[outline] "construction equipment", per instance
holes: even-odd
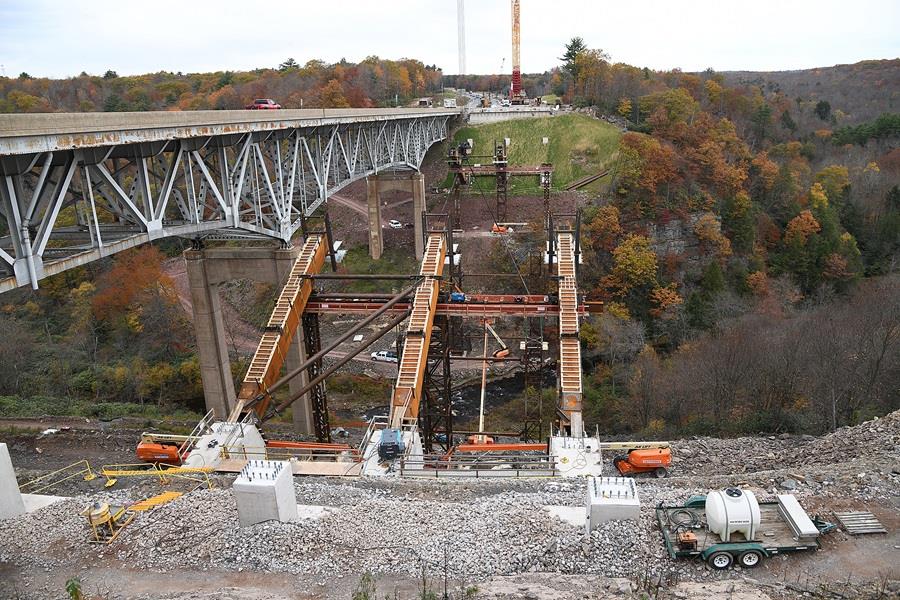
[[[488,331],[493,337],[500,346],[500,348],[492,353],[493,358],[504,358],[509,356],[510,352],[507,345],[503,341],[496,332],[491,325],[489,321],[485,320],[485,326]]]
[[[668,468],[671,464],[671,448],[653,448],[631,449],[626,454],[616,456],[613,460],[614,465],[622,475],[632,475],[638,473],[651,473],[658,478],[666,477],[668,473]]]
[[[381,439],[379,443],[378,450],[379,458],[383,461],[390,461],[394,460],[402,455],[405,448],[404,442],[402,438],[402,433],[399,429],[389,428],[382,431]]]
[[[86,519],[91,531],[93,539],[88,540],[92,543],[109,544],[116,538],[122,529],[132,521],[135,515],[121,506],[112,506],[107,503],[98,501],[84,509],[81,513]]]
[[[812,520],[796,502],[786,513],[783,498],[776,502],[756,502],[745,489],[730,488],[722,492],[711,492],[710,496],[716,495],[731,499],[737,504],[745,498],[756,508],[752,527],[746,524],[749,516],[725,515],[729,523],[723,530],[721,523],[714,526],[710,511],[716,502],[708,503],[706,495],[693,495],[681,506],[658,506],[655,510],[657,519],[667,551],[672,558],[701,558],[716,570],[726,569],[736,562],[743,568],[752,568],[761,564],[764,559],[772,556],[806,550],[820,549],[819,537],[834,530],[835,526],[816,517]],[[798,521],[809,521],[808,528],[813,532],[801,538],[796,537],[795,529]]]

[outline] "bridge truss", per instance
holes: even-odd
[[[158,122],[149,122],[145,114],[131,116],[140,126],[131,126],[127,116],[99,115],[15,115],[0,117],[0,292],[30,284],[35,289],[40,279],[156,239],[179,236],[201,243],[206,239],[278,239],[286,245],[309,217],[330,195],[354,181],[385,169],[418,169],[429,147],[447,136],[448,120],[456,113],[447,111],[369,111],[334,111],[334,117],[319,111],[281,111],[275,116],[249,116],[243,111],[199,111],[192,113],[154,113]]]

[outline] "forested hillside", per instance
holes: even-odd
[[[592,202],[587,219],[588,267],[581,272],[589,294],[607,302],[607,314],[584,329],[583,342],[599,361],[587,385],[592,419],[610,424],[626,422],[645,432],[686,431],[824,430],[898,408],[900,383],[900,279],[897,274],[900,240],[900,114],[892,113],[900,61],[877,63],[885,84],[878,92],[846,90],[850,82],[819,87],[818,95],[789,96],[776,85],[729,84],[729,77],[715,73],[652,73],[623,64],[611,64],[602,52],[587,49],[576,39],[568,46],[560,87],[567,99],[627,118],[631,131],[622,138],[619,162],[608,194]],[[857,110],[852,98],[869,99]],[[806,72],[806,79],[816,80],[818,72]]]
[[[900,408],[900,128],[898,60],[785,73],[656,72],[619,63],[573,39],[560,68],[525,79],[529,95],[556,93],[568,103],[628,122],[605,192],[588,195],[584,223],[582,290],[606,303],[606,313],[584,325],[586,419],[609,433],[630,430],[654,436],[704,432],[823,431]],[[0,395],[36,396],[92,401],[131,401],[200,408],[202,397],[192,342],[158,250],[145,248],[46,280],[40,291],[20,290],[0,298],[0,363]],[[0,77],[0,111],[172,110],[237,108],[256,97],[273,97],[287,107],[392,105],[440,89],[441,71],[414,60],[393,61],[372,58],[357,64],[292,63],[246,73],[158,74],[130,77],[84,75],[66,80]],[[478,90],[504,86],[503,76],[447,77],[444,83]]]
[[[240,109],[257,98],[273,98],[285,108],[330,108],[392,106],[441,89],[441,71],[413,59],[391,60],[370,57],[357,64],[344,61],[330,65],[316,60],[300,65],[290,58],[275,68],[241,72],[226,71],[188,74],[162,72],[137,76],[120,77],[111,70],[101,76],[82,74],[73,78],[58,80],[35,78],[24,72],[16,78],[0,78],[0,112],[63,112]]]

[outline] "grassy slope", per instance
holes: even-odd
[[[613,125],[579,114],[568,114],[552,117],[532,119],[522,119],[463,128],[456,133],[457,142],[471,138],[475,143],[474,155],[483,155],[492,153],[494,141],[510,137],[509,159],[511,165],[538,165],[543,162],[551,162],[554,166],[553,187],[558,189],[586,175],[596,173],[610,166],[617,153],[621,132]],[[541,143],[543,137],[549,137],[549,144],[545,146]],[[473,162],[491,162],[487,159],[477,159]],[[513,190],[518,190],[520,186],[514,183]]]

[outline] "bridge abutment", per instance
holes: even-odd
[[[414,230],[416,259],[421,261],[424,253],[424,243],[422,215],[425,211],[425,184],[424,175],[419,172],[398,172],[371,175],[366,178],[367,186],[367,201],[369,224],[369,248],[370,258],[379,259],[383,253],[383,237],[381,213],[381,193],[389,191],[406,191],[411,193],[413,197],[413,210],[412,221]]]
[[[236,279],[247,279],[282,287],[299,252],[299,246],[288,249],[266,248],[212,248],[200,250],[189,250],[184,253],[193,307],[193,317],[206,409],[213,410],[217,418],[226,418],[236,403],[236,390],[231,370],[230,351],[230,340],[226,329],[219,288],[222,283]],[[305,398],[293,404],[294,426],[298,434],[314,434],[311,399],[308,393]],[[286,359],[287,369],[297,368],[306,358],[302,330],[299,326]],[[290,382],[289,386],[292,393],[302,388],[306,379],[305,373]]]

